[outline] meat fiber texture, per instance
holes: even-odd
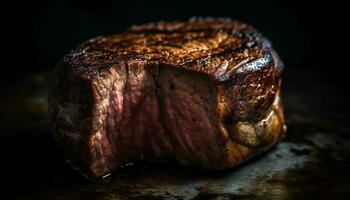
[[[82,44],[63,58],[57,66],[52,79],[49,98],[50,119],[56,141],[66,154],[69,160],[85,174],[92,177],[102,177],[123,166],[146,159],[165,159],[176,160],[182,164],[210,170],[217,170],[231,168],[266,150],[274,144],[284,135],[285,129],[283,113],[280,96],[281,73],[283,65],[270,43],[252,27],[244,23],[228,19],[206,18],[193,18],[186,22],[160,22],[133,26],[123,33],[96,37]]]

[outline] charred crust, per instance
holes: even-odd
[[[104,76],[111,71],[123,70],[123,80],[122,97],[128,96],[132,92],[131,83],[124,81],[133,77],[133,70],[141,67],[147,74],[147,80],[151,82],[149,88],[143,92],[155,95],[159,118],[159,122],[169,139],[171,150],[166,150],[170,157],[174,157],[183,164],[201,165],[205,168],[218,169],[235,166],[256,154],[265,150],[276,142],[282,135],[284,125],[283,110],[279,101],[280,77],[283,68],[283,64],[272,47],[270,42],[252,27],[241,22],[219,18],[195,18],[185,22],[162,22],[133,26],[126,32],[114,35],[99,36],[84,43],[64,57],[57,68],[52,81],[49,99],[51,121],[55,130],[55,136],[58,143],[62,143],[64,150],[73,162],[78,161],[76,165],[89,166],[94,158],[88,150],[95,147],[100,148],[102,139],[95,144],[89,144],[88,138],[95,137],[92,128],[94,121],[83,128],[77,123],[71,127],[69,120],[59,119],[59,107],[67,101],[73,101],[77,106],[85,104],[91,107],[80,109],[85,112],[76,117],[80,119],[94,117],[93,107],[102,103],[98,99],[101,90],[92,86],[94,81],[103,85]],[[184,89],[188,95],[205,94],[213,94],[216,102],[210,104],[201,100],[195,103],[209,107],[202,107],[207,113],[214,108],[210,115],[214,117],[208,124],[219,133],[211,141],[218,140],[211,150],[216,149],[216,153],[205,155],[203,159],[193,156],[199,153],[190,148],[191,154],[177,146],[177,139],[172,128],[167,126],[166,115],[166,107],[167,102],[160,91],[175,94],[181,90],[182,85],[178,80],[179,76],[171,80],[160,78],[161,68],[184,72],[190,74],[188,81],[200,74],[205,83],[210,82],[210,87],[200,90],[204,86],[194,82],[187,86],[191,90]],[[91,168],[92,176],[100,176],[110,169],[109,165],[117,159],[118,153],[123,154],[120,160],[122,164],[139,155],[153,156],[158,151],[147,145],[133,152],[126,148],[120,151],[112,149],[113,156],[108,157],[107,164],[103,162]],[[58,131],[63,130],[70,134],[73,128],[80,129],[82,138],[77,144],[72,136],[67,137]],[[136,115],[142,108],[142,104],[135,104],[130,111],[130,115]],[[185,119],[191,123],[196,124],[201,123],[201,118],[197,116],[192,116]],[[113,118],[117,111],[113,110],[110,116],[107,111],[105,118]],[[116,139],[107,137],[108,142],[115,139],[124,142],[119,133]],[[127,106],[130,99],[122,98],[122,106]],[[137,130],[132,126],[128,134],[135,135]],[[146,134],[145,141],[151,143],[152,139]],[[109,95],[108,106],[112,104],[113,97]],[[106,86],[102,90],[106,89],[111,94],[113,89]],[[77,93],[72,92],[75,86],[79,88]],[[145,97],[141,96],[137,101],[145,101]],[[120,120],[127,120],[123,112]],[[81,99],[82,95],[86,96],[86,102]],[[169,71],[162,71],[163,75]],[[74,119],[75,114],[70,113]],[[94,118],[95,122],[100,119]],[[117,80],[113,79],[115,85]],[[98,155],[94,157],[104,157]]]
[[[182,68],[186,68],[207,74],[215,80],[222,81],[221,75],[218,72],[217,65],[223,60],[229,60],[228,67],[222,70],[228,73],[224,75],[230,77],[232,73],[242,61],[252,62],[265,56],[267,52],[271,52],[271,44],[258,32],[252,27],[241,22],[223,18],[193,18],[186,22],[161,22],[129,27],[127,32],[114,35],[99,36],[82,44],[75,50],[65,56],[64,61],[70,65],[75,73],[87,78],[94,76],[116,64],[120,63],[137,62],[143,62],[173,65]],[[281,69],[282,65],[277,56],[273,52],[273,56],[276,68]]]

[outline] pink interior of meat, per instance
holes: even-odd
[[[223,144],[218,135],[216,105],[216,85],[204,75],[194,73],[170,66],[160,65],[149,65],[131,64],[122,68],[111,68],[109,79],[102,77],[104,88],[95,88],[95,110],[94,117],[102,124],[93,130],[89,145],[92,150],[91,171],[96,175],[101,175],[117,167],[146,158],[177,158],[182,164],[191,164],[209,168],[222,158]]]

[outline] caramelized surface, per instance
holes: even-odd
[[[51,119],[54,125],[56,139],[69,156],[70,160],[89,175],[96,177],[101,177],[121,167],[146,159],[175,159],[184,165],[196,166],[205,169],[223,169],[235,166],[264,151],[279,140],[284,132],[284,123],[282,107],[279,100],[280,74],[283,65],[268,41],[249,25],[227,19],[199,18],[185,22],[153,23],[132,27],[124,33],[94,38],[84,43],[67,55],[59,65],[53,79],[50,102]],[[88,104],[86,108],[80,104]]]
[[[69,63],[73,68],[75,73],[80,73],[87,78],[94,76],[114,64],[117,65],[130,62],[141,62],[166,64],[188,69],[204,73],[220,81],[228,79],[233,72],[239,67],[257,60],[262,66],[271,61],[270,46],[267,40],[265,39],[249,25],[239,22],[226,19],[202,18],[196,18],[185,22],[174,22],[166,23],[162,22],[145,24],[146,25],[133,26],[126,32],[120,34],[101,36],[90,40],[80,46],[65,57],[65,61]],[[250,68],[259,67],[255,62]]]

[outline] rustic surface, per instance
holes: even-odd
[[[37,74],[29,77],[16,85],[4,89],[1,98],[2,109],[0,110],[1,146],[3,154],[2,163],[2,182],[6,185],[1,188],[3,196],[13,199],[19,198],[24,199],[262,199],[307,199],[311,198],[326,199],[346,199],[350,193],[350,145],[348,104],[343,94],[332,91],[329,85],[326,90],[321,83],[303,82],[300,78],[296,81],[286,78],[285,84],[294,87],[286,87],[283,94],[286,110],[286,116],[288,128],[287,137],[273,149],[246,164],[235,169],[219,173],[208,173],[189,168],[183,167],[175,163],[161,162],[148,162],[120,170],[103,182],[93,182],[86,179],[76,172],[64,161],[64,157],[54,144],[47,122],[47,106],[46,102],[47,74]]]

